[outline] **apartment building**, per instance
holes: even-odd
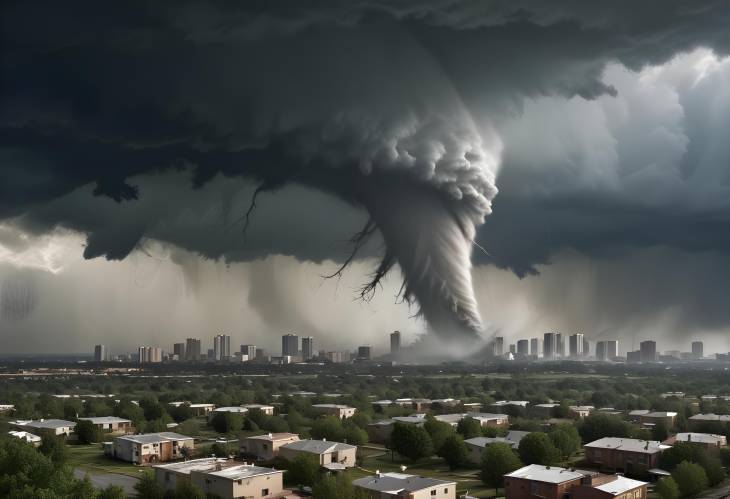
[[[263,461],[265,462],[273,460],[278,454],[279,448],[283,445],[299,441],[299,435],[291,433],[270,433],[264,435],[245,437],[239,438],[239,451],[244,456],[249,456],[254,458],[258,461]]]

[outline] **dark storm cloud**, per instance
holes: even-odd
[[[728,240],[717,233],[727,219],[727,207],[706,202],[719,195],[707,186],[723,184],[724,141],[708,133],[701,111],[711,93],[680,91],[686,131],[662,126],[662,119],[677,119],[659,107],[637,115],[658,116],[654,123],[634,119],[621,129],[618,109],[603,109],[611,126],[602,137],[580,136],[582,130],[601,129],[602,121],[565,120],[562,111],[537,111],[553,119],[531,135],[516,133],[510,117],[530,114],[529,100],[554,99],[591,103],[621,98],[631,84],[604,77],[607,63],[619,63],[632,70],[666,62],[679,53],[706,46],[720,55],[730,52],[730,9],[720,1],[556,2],[524,1],[398,2],[162,3],[108,6],[97,3],[20,2],[3,4],[0,115],[0,219],[13,218],[29,231],[44,232],[59,224],[88,234],[84,257],[122,259],[149,238],[170,242],[208,257],[244,261],[282,252],[303,259],[344,258],[344,252],[307,237],[314,225],[354,231],[356,217],[328,199],[320,208],[325,220],[302,217],[296,197],[281,202],[282,212],[257,227],[271,226],[270,240],[252,233],[249,241],[227,227],[249,209],[238,194],[227,192],[225,179],[246,178],[248,199],[252,199],[251,181],[265,194],[299,183],[365,208],[388,242],[380,269],[384,273],[397,262],[405,274],[406,288],[420,302],[456,303],[457,323],[478,330],[479,319],[471,289],[469,261],[473,231],[490,212],[503,137],[504,151],[499,209],[477,235],[490,254],[478,258],[526,274],[563,247],[604,255],[613,247],[666,245],[688,250],[727,249]],[[558,138],[567,121],[585,150],[566,141],[557,148],[566,154],[542,154],[554,144],[540,137]],[[174,170],[194,191],[157,174]],[[429,237],[429,259],[418,254],[420,237]],[[667,159],[647,159],[647,149],[672,152]],[[590,153],[594,144],[601,146],[614,161]],[[645,97],[625,102],[636,107],[654,99]],[[676,202],[665,203],[652,197],[652,190]],[[401,184],[412,202],[399,197]],[[647,131],[645,143],[632,140]],[[672,104],[672,95],[656,102]]]

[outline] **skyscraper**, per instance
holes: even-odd
[[[173,346],[173,354],[176,355],[178,360],[185,360],[186,356],[185,351],[186,344],[184,343],[175,343]]]
[[[565,357],[565,339],[561,333],[555,333],[556,337],[555,342],[555,357]]]
[[[302,337],[301,342],[301,352],[303,360],[308,360],[313,358],[314,354],[313,337],[309,336],[310,337]]]
[[[571,358],[579,358],[583,356],[584,336],[582,333],[576,333],[569,336],[569,354]]]
[[[369,360],[371,357],[371,347],[369,346],[359,346],[358,349],[358,358],[360,359],[364,359]]]
[[[139,363],[160,363],[162,360],[162,351],[160,347],[140,346],[138,349],[138,359]]]
[[[535,357],[539,357],[541,353],[540,344],[540,339],[538,338],[532,338],[530,341],[530,354]]]
[[[199,361],[201,358],[201,340],[194,338],[187,338],[185,348],[185,359],[192,361]]]
[[[598,341],[596,344],[596,351],[595,356],[598,361],[607,361],[607,341]]]
[[[640,358],[641,362],[656,362],[657,358],[656,347],[656,342],[651,340],[647,340],[640,343]]]
[[[231,355],[230,342],[231,336],[223,334],[219,334],[214,337],[214,359],[217,361],[229,359]]]
[[[583,349],[582,356],[587,358],[590,354],[590,343],[588,339],[584,337],[583,344]]]
[[[107,349],[105,345],[95,345],[94,350],[94,358],[95,362],[103,362],[109,360],[109,357]]]
[[[257,355],[257,346],[255,345],[241,345],[241,353],[248,356],[248,360],[250,361],[255,359]]]
[[[527,339],[522,339],[517,341],[517,354],[522,356],[526,356],[529,355],[529,343]]]
[[[298,356],[299,352],[299,339],[298,335],[292,334],[287,334],[282,336],[282,356]]]
[[[699,359],[703,358],[704,354],[703,343],[702,341],[693,341],[691,345],[691,347],[692,357],[695,359]]]
[[[557,348],[558,334],[554,333],[544,333],[543,344],[543,358],[549,360],[554,359],[556,355]]]
[[[493,354],[495,357],[499,357],[503,355],[504,353],[504,338],[500,336],[494,338],[493,345]]]
[[[606,356],[608,360],[615,360],[619,356],[618,347],[618,340],[609,340],[605,342],[606,344]]]
[[[395,331],[390,334],[390,350],[391,354],[399,352],[401,348],[401,334],[399,331]]]

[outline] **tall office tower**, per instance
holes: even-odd
[[[528,340],[524,339],[522,339],[517,341],[517,354],[522,356],[526,356],[529,355],[529,344]]]
[[[194,338],[186,338],[185,355],[185,359],[192,361],[199,361],[201,357],[201,340]]]
[[[618,340],[606,340],[606,356],[608,360],[615,360],[619,356],[618,347]]]
[[[138,361],[140,364],[143,363],[148,363],[149,361],[149,352],[148,347],[145,347],[142,346],[138,347]]]
[[[583,349],[582,356],[587,358],[590,354],[590,343],[588,339],[584,337],[583,344]]]
[[[510,344],[509,347],[509,353],[513,355],[516,354],[516,344]]]
[[[704,354],[703,342],[701,341],[693,341],[691,345],[691,347],[692,357],[695,359],[699,359],[703,358]]]
[[[369,346],[359,346],[358,349],[358,358],[363,359],[367,359],[368,361],[371,357],[371,347]]]
[[[530,354],[535,357],[539,357],[541,354],[540,343],[540,339],[538,338],[532,338],[530,341]]]
[[[493,345],[493,355],[497,357],[503,356],[504,352],[504,338],[500,336],[494,338]]]
[[[107,349],[105,345],[95,345],[94,350],[94,358],[95,362],[99,362],[108,361],[109,357]]]
[[[584,336],[582,333],[576,333],[569,336],[569,354],[571,358],[579,358],[583,356],[583,352]]]
[[[298,356],[299,352],[299,339],[298,335],[292,334],[287,334],[282,336],[282,356]]]
[[[333,363],[341,363],[350,361],[349,356],[350,356],[349,352],[339,351],[331,351],[326,353],[326,359]]]
[[[150,355],[150,362],[154,363],[158,363],[162,362],[162,351],[161,347],[150,347],[151,352]]]
[[[557,343],[559,334],[555,333],[545,333],[543,340],[543,359],[551,360],[555,358],[557,349]]]
[[[248,356],[248,360],[253,360],[256,358],[257,354],[257,349],[256,345],[241,345],[241,353]]]
[[[184,343],[174,343],[173,348],[173,354],[177,356],[178,360],[185,360],[186,356],[186,348],[185,350],[186,344]]]
[[[310,337],[302,337],[301,342],[301,354],[304,361],[308,360],[313,358],[315,353],[313,342],[313,337],[309,336]]]
[[[214,336],[214,358],[216,361],[225,360],[231,357],[230,343],[230,335],[221,334]]]
[[[139,363],[158,363],[162,361],[162,351],[160,347],[139,346],[138,353]]]
[[[596,344],[596,352],[595,356],[597,361],[605,361],[608,359],[607,352],[607,347],[608,341],[598,341]]]
[[[640,358],[641,362],[656,362],[657,358],[656,346],[656,342],[651,340],[647,340],[640,343]]]
[[[555,346],[555,357],[565,357],[565,339],[561,333],[556,333]]]
[[[395,331],[390,334],[390,350],[391,354],[399,352],[401,348],[401,334],[399,331]]]

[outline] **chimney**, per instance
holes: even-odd
[[[381,476],[380,470],[376,470],[375,474],[376,478],[380,478]]]

